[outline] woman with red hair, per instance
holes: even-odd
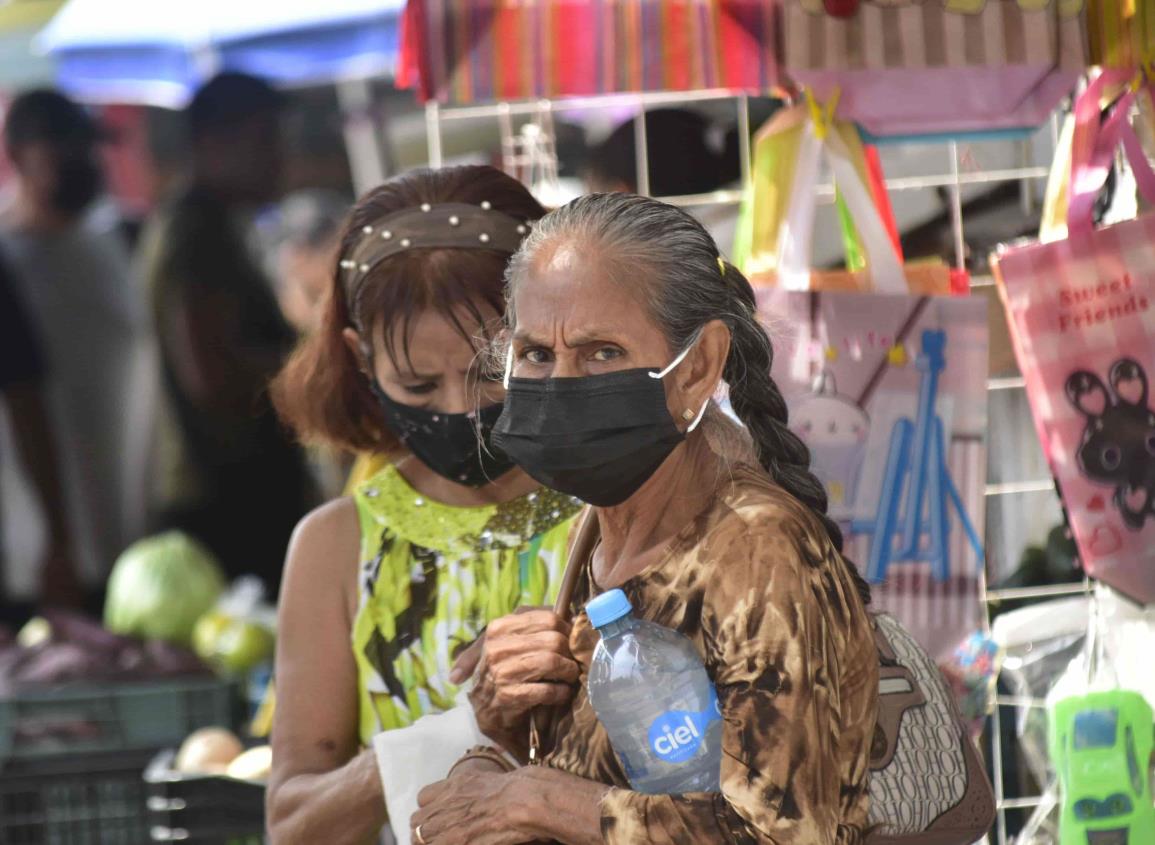
[[[487,372],[485,353],[503,320],[505,266],[543,209],[521,184],[491,167],[463,167],[404,174],[365,196],[346,223],[321,328],[307,339],[274,384],[274,399],[283,418],[305,440],[388,456],[385,468],[359,486],[353,496],[327,504],[301,521],[290,546],[280,602],[274,761],[268,796],[269,826],[274,842],[367,841],[386,823],[385,801],[372,744],[374,736],[454,707],[459,685],[473,668],[467,656],[453,672],[461,651],[478,639],[489,622],[522,607],[552,603],[564,565],[569,526],[582,503],[543,489],[490,444],[488,435],[502,408],[503,386]],[[525,707],[567,700],[576,677],[577,666],[526,666],[521,680],[532,689]],[[526,636],[551,641],[565,635],[552,613],[523,614]]]

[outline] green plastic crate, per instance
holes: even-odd
[[[240,701],[238,688],[234,683],[211,677],[80,687],[69,687],[23,692],[0,700],[0,760],[29,759],[61,754],[152,750],[180,744],[187,735],[198,728],[217,725],[232,728],[238,723]]]
[[[146,787],[141,774],[148,761],[148,752],[73,754],[5,762],[0,768],[0,842],[4,845],[140,845],[149,841]]]
[[[157,755],[144,772],[150,823],[149,829],[152,842],[184,842],[190,845],[265,845],[265,785],[218,775],[185,774],[174,771],[175,751],[167,750]]]

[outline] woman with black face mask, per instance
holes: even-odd
[[[358,202],[345,226],[323,323],[304,343],[274,385],[274,398],[283,417],[305,439],[385,456],[385,467],[359,486],[353,496],[326,505],[302,521],[290,546],[280,601],[274,763],[268,802],[270,828],[275,842],[327,841],[338,830],[343,841],[365,841],[385,824],[385,801],[371,744],[376,734],[410,726],[421,717],[451,709],[471,665],[451,675],[455,659],[482,634],[488,622],[523,607],[552,603],[564,565],[567,538],[580,501],[545,489],[513,464],[490,440],[505,394],[484,355],[503,319],[505,266],[543,210],[523,186],[491,167],[460,167],[437,171],[416,171],[390,181]],[[525,634],[548,642],[562,637],[551,614],[528,615]],[[538,703],[560,700],[552,689]]]
[[[410,824],[417,845],[548,842],[579,844],[861,845],[867,832],[868,764],[877,713],[878,661],[866,608],[870,590],[841,554],[839,529],[827,516],[824,488],[809,470],[808,450],[787,426],[784,399],[770,376],[772,343],[756,318],[754,290],[740,272],[724,261],[703,226],[681,210],[651,199],[617,194],[583,197],[543,218],[510,264],[507,318],[510,336],[504,413],[495,426],[494,442],[536,479],[593,505],[573,545],[572,632],[565,644],[526,640],[518,616],[495,621],[487,632],[473,699],[478,723],[488,736],[528,736],[531,718],[511,719],[534,702],[529,694],[569,679],[558,670],[576,661],[581,673],[572,700],[558,710],[554,731],[537,732],[543,765],[512,768],[490,753],[470,752],[443,782],[425,788]],[[585,685],[599,635],[581,608],[591,597],[615,588],[624,590],[637,616],[682,633],[691,640],[716,689],[723,724],[719,791],[678,795],[635,792],[588,700]],[[741,429],[713,407],[712,398],[724,381]],[[512,674],[524,665],[558,667],[528,683]],[[667,731],[665,714],[639,730]]]

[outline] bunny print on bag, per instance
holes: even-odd
[[[1109,372],[1110,389],[1095,374],[1085,370],[1076,371],[1068,377],[1065,388],[1068,399],[1085,417],[1087,424],[1076,456],[1082,473],[1095,483],[1115,487],[1114,502],[1126,526],[1133,531],[1141,530],[1149,516],[1155,517],[1155,412],[1148,405],[1148,380],[1142,365],[1130,358],[1121,358],[1113,364]]]

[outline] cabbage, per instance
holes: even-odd
[[[225,580],[220,567],[212,553],[194,539],[179,531],[172,531],[144,539],[130,546],[116,561],[109,580],[105,608],[105,627],[116,634],[162,640],[187,647],[191,645],[193,628],[200,617],[214,607],[225,586]]]

